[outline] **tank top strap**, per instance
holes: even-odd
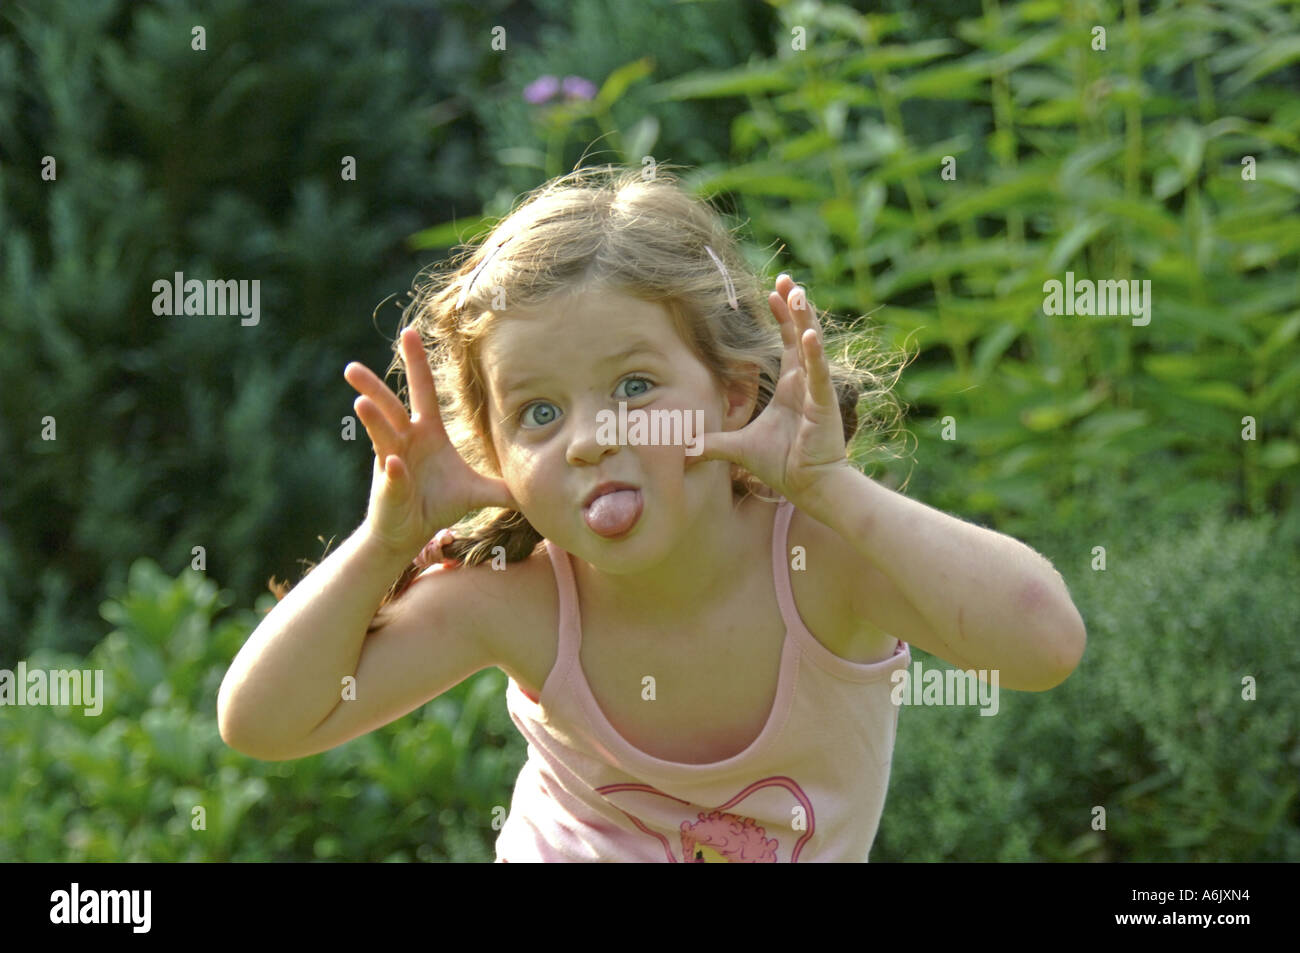
[[[788,548],[788,534],[794,511],[794,505],[782,497],[776,511],[772,541],[772,569],[775,588],[782,617],[788,630],[796,630],[802,627],[802,621],[796,609],[792,588]]]

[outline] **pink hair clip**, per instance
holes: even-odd
[[[710,246],[706,245],[705,249],[718,267],[722,274],[727,291],[729,304],[733,310],[739,310],[739,305],[736,296],[733,284],[725,267],[719,257]]]
[[[454,565],[458,562],[452,558],[443,555],[442,548],[454,541],[454,535],[450,529],[444,528],[437,533],[424,547],[414,561],[420,569],[424,570],[437,563],[441,562],[444,566]]]

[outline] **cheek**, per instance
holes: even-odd
[[[689,460],[681,446],[655,446],[638,448],[641,454],[640,467],[649,474],[653,474],[653,479],[663,493],[675,497],[683,495],[685,480],[690,473]]]
[[[519,446],[503,447],[503,476],[516,500],[523,506],[528,506],[530,502],[545,498],[549,490],[554,488],[554,480],[548,480],[544,454],[530,451]]]

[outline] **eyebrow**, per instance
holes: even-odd
[[[605,363],[616,364],[642,354],[657,358],[667,363],[668,358],[658,349],[646,342],[638,342],[621,351],[610,355],[605,359]],[[548,374],[532,375],[511,383],[502,393],[502,404],[507,403],[512,394],[530,387],[547,378]]]

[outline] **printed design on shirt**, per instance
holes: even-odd
[[[661,844],[666,862],[711,863],[757,863],[796,862],[804,846],[815,831],[815,816],[810,800],[794,779],[775,775],[749,784],[726,802],[704,811],[694,811],[691,803],[640,783],[616,783],[595,788],[641,831]],[[657,831],[645,819],[648,815],[679,825],[675,828],[661,827]],[[685,810],[663,804],[664,799],[682,805]],[[744,802],[744,810],[732,811]],[[768,819],[761,825],[755,817]]]

